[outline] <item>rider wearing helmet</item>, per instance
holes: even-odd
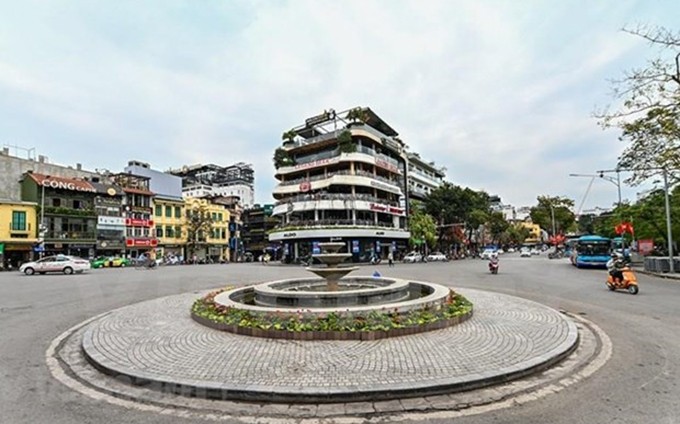
[[[612,252],[610,260],[608,261],[606,265],[610,275],[611,275],[615,282],[619,282],[623,281],[623,273],[621,269],[625,266],[624,261],[623,255],[617,252]]]

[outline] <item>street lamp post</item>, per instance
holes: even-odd
[[[668,251],[669,259],[669,269],[670,273],[674,273],[675,271],[674,267],[673,250],[672,232],[670,210],[669,190],[667,172],[664,167],[663,172],[665,199],[666,225],[667,227]]]

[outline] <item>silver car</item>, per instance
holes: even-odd
[[[406,263],[414,263],[422,261],[422,256],[420,253],[414,252],[410,252],[403,258],[403,262]]]
[[[67,274],[80,273],[91,268],[89,261],[77,257],[62,255],[44,257],[37,261],[22,264],[19,271],[28,275],[32,275],[36,273],[43,274],[50,272],[57,272]]]

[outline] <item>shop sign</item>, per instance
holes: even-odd
[[[311,191],[311,183],[308,181],[302,181],[304,182],[300,183],[299,188],[300,192],[308,192],[310,189]]]
[[[388,213],[395,215],[404,215],[404,210],[401,208],[374,203],[370,203],[369,208],[373,211],[383,212]]]
[[[130,218],[126,218],[125,221],[125,225],[128,226],[145,227],[149,227],[153,226],[154,222],[153,220],[141,219]]]
[[[295,231],[290,233],[284,233],[283,236],[285,238],[295,237],[296,235]]]
[[[98,216],[98,226],[102,226],[121,227],[125,226],[126,222],[125,218],[121,217],[109,216]]]
[[[359,253],[360,251],[359,241],[357,240],[352,240],[352,253]]]
[[[319,246],[319,242],[316,242],[316,241],[312,243],[312,254],[320,254],[321,252],[321,250]]]
[[[316,167],[321,166],[332,164],[339,162],[339,158],[331,158],[327,159],[321,159],[305,163],[295,165],[294,168],[296,170],[302,170]]]
[[[40,182],[42,186],[55,189],[60,189],[83,192],[87,192],[96,193],[96,189],[88,183],[84,181],[73,180],[59,179],[45,179]]]
[[[145,238],[127,238],[125,243],[127,247],[153,247],[157,246],[158,242],[158,240],[154,238],[155,239]]]
[[[333,119],[336,117],[336,112],[332,109],[324,112],[320,114],[306,119],[305,122],[306,126],[309,127],[320,124]]]
[[[381,159],[375,158],[375,165],[382,168],[386,169],[395,173],[400,173],[399,168],[394,165],[388,162]]]

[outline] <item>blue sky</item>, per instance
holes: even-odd
[[[122,170],[129,159],[143,160],[160,170],[201,162],[227,165],[241,160],[255,165],[257,201],[270,202],[274,171],[271,159],[284,131],[327,108],[342,110],[359,105],[370,107],[397,130],[411,149],[447,168],[449,181],[500,195],[505,204],[534,205],[537,194],[566,195],[581,203],[589,179],[568,177],[568,173],[585,173],[612,168],[624,146],[615,130],[602,131],[592,117],[593,110],[611,104],[609,80],[661,53],[640,39],[622,32],[621,27],[642,24],[676,29],[680,3],[676,1],[373,1],[59,1],[0,1],[0,143],[32,148],[59,164],[81,163],[88,169]],[[584,209],[609,206],[616,201],[616,187],[598,179],[585,202]],[[634,199],[641,188],[623,188],[623,198]]]

